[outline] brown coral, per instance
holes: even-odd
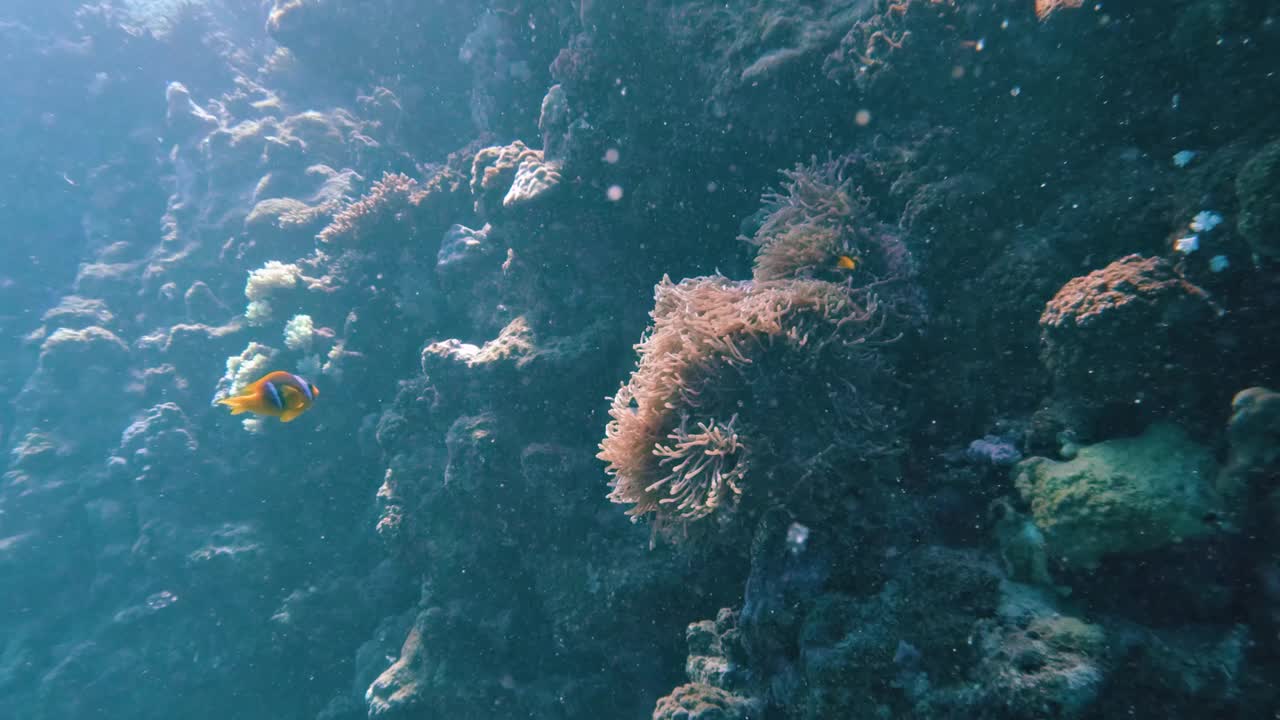
[[[871,452],[877,432],[888,424],[877,413],[877,394],[892,384],[885,379],[873,380],[881,368],[875,347],[893,339],[886,327],[886,312],[872,293],[829,282],[806,280],[734,282],[718,276],[673,283],[667,277],[657,287],[652,329],[638,346],[639,366],[614,397],[608,426],[598,454],[613,477],[610,500],[631,505],[628,515],[657,514],[659,526],[671,518],[685,522],[702,518],[739,495],[756,466],[750,455],[769,447],[775,463],[784,455],[799,468],[834,450]],[[831,406],[800,409],[787,405],[805,388],[826,385]],[[805,422],[808,412],[830,412],[802,443],[784,450],[796,422]],[[788,427],[776,434],[768,428]]]
[[[333,220],[319,233],[318,238],[322,243],[330,243],[341,237],[349,237],[356,245],[369,238],[373,228],[378,226],[406,204],[417,205],[428,193],[416,180],[400,173],[385,173],[364,196],[334,215]]]
[[[1035,5],[1035,12],[1037,17],[1043,21],[1056,12],[1063,9],[1073,9],[1083,7],[1083,0],[1036,0]]]
[[[658,701],[652,716],[653,720],[748,720],[756,715],[759,711],[758,703],[715,687],[698,683],[690,683],[676,688],[672,693]]]
[[[1163,259],[1129,255],[1085,276],[1075,278],[1062,287],[1045,308],[1039,321],[1042,331],[1042,360],[1053,375],[1059,391],[1091,403],[1130,401],[1141,394],[1162,395],[1176,391],[1188,359],[1196,354],[1216,309],[1204,290],[1193,284]]]
[[[530,170],[543,163],[542,151],[530,149],[522,142],[517,140],[509,145],[484,148],[477,153],[472,164],[471,191],[475,199],[476,211],[482,216],[487,216],[502,207],[505,197],[510,191],[520,169],[528,162]]]

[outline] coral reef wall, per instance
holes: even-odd
[[[0,10],[1,96],[0,118],[0,619],[0,718],[137,718],[952,718],[1271,717],[1280,711],[1280,240],[1279,12],[1274,1],[1190,0],[1170,4],[944,0],[606,1],[594,0],[211,0],[199,3],[57,2]],[[308,377],[321,394],[297,421],[232,417],[216,402],[277,368]]]

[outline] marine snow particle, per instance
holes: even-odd
[[[974,47],[975,52],[982,52],[985,48],[985,38],[980,38],[975,42]]]
[[[1173,155],[1173,161],[1174,165],[1180,168],[1186,167],[1197,155],[1196,152],[1188,150],[1181,150]]]
[[[153,610],[159,610],[169,606],[178,601],[178,596],[168,590],[164,590],[153,594],[147,597],[145,601],[147,606]]]
[[[803,551],[810,535],[810,531],[808,527],[799,523],[793,522],[788,528],[786,541],[788,548],[792,554],[798,554]]]
[[[606,163],[611,164],[616,164],[619,160],[620,155],[618,150],[615,148],[610,148],[606,150],[603,158]]]
[[[623,188],[619,185],[615,184],[608,188],[606,194],[607,198],[611,201],[618,202],[623,196]]]
[[[859,126],[867,126],[871,120],[871,113],[866,109],[859,109],[855,115],[855,123]]]
[[[1222,216],[1215,212],[1211,211],[1201,211],[1194,217],[1189,226],[1193,231],[1200,232],[1207,232],[1211,231],[1223,221]]]
[[[1175,240],[1174,245],[1174,251],[1184,254],[1190,254],[1198,250],[1199,246],[1199,240],[1198,236],[1193,234]]]
[[[1217,273],[1224,271],[1229,267],[1230,263],[1228,258],[1224,255],[1216,255],[1210,259],[1209,267],[1212,272]]]
[[[1015,86],[1010,90],[1010,94],[1013,98],[1019,96],[1021,92],[1020,86]]]

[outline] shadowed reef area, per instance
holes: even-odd
[[[1084,3],[1067,0],[231,0],[85,3],[60,0],[0,8],[0,633],[0,717],[39,720],[404,720],[1247,719],[1280,717],[1280,112],[1280,2],[1261,0]],[[305,375],[322,393],[295,422],[231,415],[216,403],[274,369]]]

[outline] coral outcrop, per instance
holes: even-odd
[[[1095,567],[1108,554],[1138,553],[1197,538],[1215,531],[1214,519],[1225,511],[1212,485],[1217,469],[1211,450],[1195,443],[1177,425],[1154,425],[1138,438],[1112,440],[1080,448],[1072,460],[1061,462],[1035,457],[1019,463],[1014,470],[1016,487],[1031,508],[1033,520],[1046,537],[1049,555],[1081,570]]]
[[[1214,390],[1198,370],[1197,349],[1209,337],[1221,311],[1204,290],[1192,283],[1164,259],[1130,255],[1064,285],[1045,307],[1039,321],[1042,330],[1041,359],[1053,377],[1056,396],[1078,406],[1088,417],[1116,407],[1148,418],[1175,417],[1203,408],[1200,403]],[[1075,430],[1082,435],[1091,434],[1091,424]]]
[[[1066,718],[1272,717],[1280,704],[1280,574],[1275,392],[1280,371],[1280,288],[1275,271],[1277,25],[1267,4],[1197,0],[1171,4],[932,0],[673,0],[663,3],[213,0],[207,2],[9,3],[0,11],[1,95],[22,100],[0,114],[0,458],[0,718],[550,718]],[[210,401],[275,368],[306,374],[324,393],[312,411],[290,426],[233,420]]]
[[[1239,231],[1249,242],[1255,253],[1270,258],[1280,257],[1280,204],[1273,189],[1280,180],[1280,141],[1273,141],[1262,148],[1242,167],[1235,181],[1236,194],[1240,203],[1240,211],[1237,223]]]

